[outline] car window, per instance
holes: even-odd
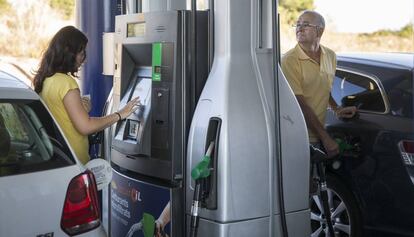
[[[60,132],[48,112],[43,106],[40,101],[26,101],[18,100],[8,101],[0,100],[0,176],[12,175],[51,169],[75,164],[74,159]]]
[[[413,82],[411,78],[404,78],[388,90],[388,97],[390,104],[390,113],[395,116],[405,117],[412,118],[413,116]]]
[[[338,105],[345,106],[357,106],[361,110],[384,113],[386,109],[384,100],[380,90],[376,82],[372,79],[368,77],[358,74],[344,71],[340,70],[337,70],[334,79],[332,90],[332,96],[335,101]]]

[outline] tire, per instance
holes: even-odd
[[[353,195],[349,190],[337,177],[327,175],[327,185],[330,209],[335,233],[335,237],[362,237],[362,227],[360,211]],[[321,213],[322,207],[319,196],[317,194],[310,196],[311,222],[311,237],[329,237],[328,232],[328,227],[325,218]]]

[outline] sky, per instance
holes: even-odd
[[[414,21],[413,17],[414,7],[414,0],[314,0],[315,10],[322,14],[325,18],[328,27],[334,28],[339,32],[361,33],[364,32],[368,33],[383,29],[398,30],[409,23]]]

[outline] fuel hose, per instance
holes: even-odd
[[[191,208],[191,212],[190,233],[190,237],[196,237],[197,235],[199,220],[199,210],[201,202],[202,197],[201,182],[204,179],[208,178],[210,175],[210,168],[211,154],[214,147],[214,142],[211,142],[202,160],[192,169],[191,174],[192,178],[195,182],[194,194],[193,195],[193,200]]]

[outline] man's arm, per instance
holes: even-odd
[[[309,105],[306,102],[303,96],[301,95],[296,95],[296,97],[301,108],[303,114],[307,125],[312,131],[316,133],[319,138],[322,142],[325,149],[327,153],[328,157],[332,157],[338,154],[339,153],[339,149],[338,145],[330,136],[326,131],[324,127],[319,121],[316,115]]]

